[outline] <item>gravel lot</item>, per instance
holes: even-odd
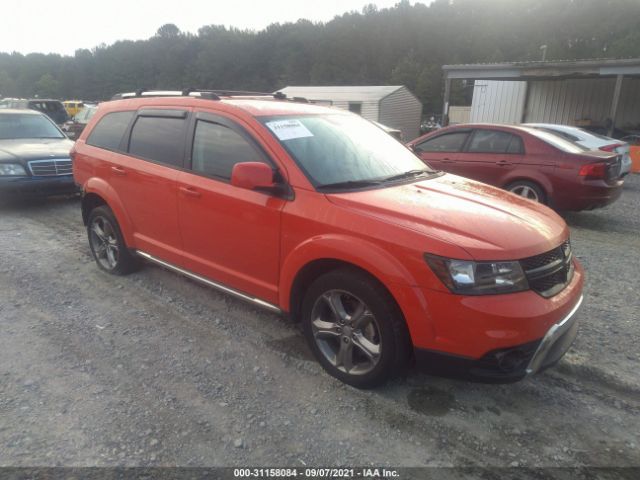
[[[640,466],[640,282],[640,174],[628,179],[621,200],[606,209],[565,215],[571,226],[574,250],[586,267],[588,278],[579,336],[570,352],[556,368],[516,384],[495,386],[440,379],[415,372],[376,391],[357,391],[324,374],[309,354],[297,325],[151,265],[126,278],[104,275],[92,261],[80,215],[78,198],[0,205],[0,466],[178,465],[183,466],[328,466],[333,465],[454,466]]]

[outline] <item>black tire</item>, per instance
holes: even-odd
[[[124,275],[132,272],[139,268],[140,263],[138,259],[130,252],[125,243],[117,221],[110,208],[104,205],[95,208],[90,212],[87,223],[87,231],[90,248],[93,256],[98,266],[103,270],[109,273],[117,275]]]
[[[506,186],[505,189],[512,193],[537,202],[543,204],[547,205],[547,197],[546,193],[542,187],[534,182],[522,180],[518,180]]]
[[[382,384],[392,377],[402,373],[408,364],[411,352],[411,342],[402,314],[387,290],[378,282],[358,269],[342,268],[322,275],[311,284],[305,295],[302,306],[302,321],[305,337],[317,360],[329,374],[356,388],[371,388]],[[335,302],[342,307],[337,309],[329,306]],[[336,315],[336,310],[341,310],[343,316]]]

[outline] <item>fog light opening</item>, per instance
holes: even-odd
[[[527,361],[527,355],[521,349],[517,349],[504,352],[500,352],[495,354],[499,369],[504,372],[512,372],[521,368],[524,368]]]

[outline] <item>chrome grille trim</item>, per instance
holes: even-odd
[[[72,175],[72,162],[70,158],[54,158],[56,159],[38,160],[28,161],[29,170],[33,176],[53,176]]]

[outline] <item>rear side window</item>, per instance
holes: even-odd
[[[468,132],[456,132],[452,133],[447,133],[425,141],[415,146],[415,150],[422,152],[456,152],[460,151],[468,135]]]
[[[59,102],[45,102],[45,108],[49,111],[54,112],[58,112],[64,110],[64,109],[63,105]]]
[[[520,138],[512,134],[506,132],[495,130],[476,130],[468,146],[467,151],[471,153],[493,153],[497,154],[514,153],[522,153],[522,142]]]
[[[196,126],[192,154],[192,171],[207,175],[229,180],[235,164],[243,162],[264,162],[264,158],[250,142],[231,128],[215,123],[199,120]]]
[[[129,153],[152,161],[179,167],[183,167],[185,129],[186,123],[185,118],[139,116],[132,129],[129,144]]]
[[[118,150],[123,136],[134,114],[133,110],[132,111],[116,112],[105,115],[95,126],[87,139],[86,143],[93,146],[116,151]]]

